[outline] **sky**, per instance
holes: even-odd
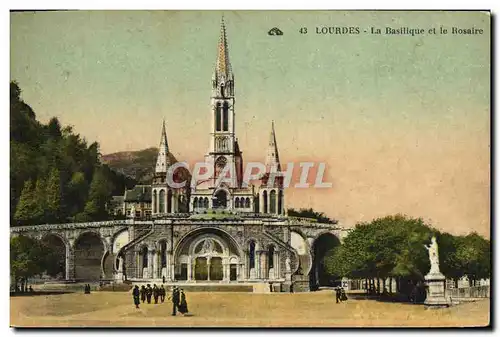
[[[326,163],[325,180],[334,185],[327,189],[288,189],[285,193],[287,207],[311,207],[328,215],[347,227],[382,216],[399,213],[422,218],[435,227],[458,235],[474,231],[490,237],[490,16],[480,12],[431,12],[243,11],[82,11],[78,12],[41,12],[11,13],[11,79],[19,82],[24,100],[30,104],[43,123],[56,115],[64,125],[70,124],[90,142],[99,141],[102,154],[159,146],[162,122],[165,118],[170,149],[178,159],[192,162],[202,160],[209,147],[211,77],[214,70],[222,13],[226,24],[230,58],[235,78],[236,132],[245,161],[264,161],[273,119],[282,163],[308,161]],[[424,28],[427,34],[418,36],[370,34],[371,28]],[[359,27],[360,35],[316,34],[322,27]],[[469,35],[451,34],[451,27],[483,29],[483,34]],[[281,36],[268,36],[267,31],[277,26],[285,33]],[[430,28],[448,28],[448,34],[428,34]],[[307,35],[298,31],[307,27]]]

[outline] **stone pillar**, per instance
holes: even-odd
[[[74,240],[69,240],[68,244],[66,245],[65,268],[65,279],[67,280],[71,280],[75,278],[75,272],[74,257],[75,259],[74,252]]]
[[[230,266],[229,261],[224,262],[226,263],[223,262],[223,281],[229,282],[230,280]]]
[[[166,279],[170,279],[169,261],[170,262],[168,251],[166,248],[164,252],[165,258],[165,277]],[[163,271],[163,266],[162,269]]]
[[[266,251],[262,251],[261,254],[261,278],[263,279],[267,279],[268,277],[268,268],[267,257],[267,253]]]
[[[255,278],[258,279],[260,278],[260,251],[257,251],[256,249],[254,256],[254,264],[255,274]]]
[[[263,213],[264,211],[264,198],[262,192],[259,192],[259,208],[258,213]]]
[[[211,264],[211,260],[209,256],[207,259],[207,280],[210,281],[210,274]]]
[[[153,276],[153,251],[154,250],[148,249],[148,265],[147,270],[148,274],[148,278],[152,278]]]
[[[158,259],[159,253],[156,249],[155,251],[152,251],[153,259],[153,271],[152,278],[156,279],[156,277],[157,279],[159,274],[158,269]]]
[[[136,268],[136,273],[135,273],[136,278],[142,278],[142,270],[140,258],[140,252],[137,250],[135,250],[134,253]]]
[[[187,272],[187,280],[190,281],[192,280],[192,268],[193,270],[192,265],[193,267],[192,263],[192,259],[190,257],[188,261]]]
[[[280,271],[280,259],[279,252],[277,249],[274,254],[274,279],[281,278]]]

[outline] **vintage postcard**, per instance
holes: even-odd
[[[491,13],[484,11],[12,11],[10,15],[10,323],[11,327],[484,327],[490,326],[491,245],[490,241]]]

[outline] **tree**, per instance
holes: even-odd
[[[61,186],[59,170],[54,167],[51,171],[47,183],[46,192],[45,196],[46,202],[45,201],[46,209],[46,220],[49,222],[55,222],[60,220],[61,216]]]
[[[11,273],[17,288],[19,281],[24,282],[29,278],[42,273],[46,268],[46,254],[47,252],[38,240],[23,236],[12,237],[10,241],[10,257]]]
[[[103,169],[100,168],[95,171],[90,188],[88,199],[86,203],[84,208],[83,215],[79,215],[78,219],[87,219],[100,220],[107,219],[108,215],[106,211],[106,205],[111,198],[112,192],[112,185],[109,180],[107,180],[105,175]]]
[[[351,231],[337,251],[328,255],[326,261],[326,268],[332,273],[338,273],[342,276],[357,278],[381,279],[384,281],[387,277],[405,278],[413,280],[422,280],[430,267],[424,244],[428,242],[432,234],[432,230],[419,219],[410,218],[403,215],[396,215],[375,219],[368,223],[360,223]]]
[[[287,210],[287,214],[290,216],[295,217],[299,217],[315,219],[317,222],[322,223],[337,223],[338,221],[330,218],[326,216],[323,212],[317,212],[315,211],[311,208],[308,209],[304,208],[299,209],[301,210],[296,210],[292,208],[291,208]]]
[[[468,278],[472,286],[476,280],[489,277],[491,272],[491,255],[490,242],[476,233],[472,233],[457,240],[456,253],[456,258],[463,267],[464,273]]]
[[[10,85],[10,194],[11,226],[46,222],[51,223],[70,220],[83,219],[87,221],[104,219],[103,211],[105,202],[111,194],[123,194],[126,186],[130,188],[135,185],[135,181],[111,170],[100,162],[99,144],[95,142],[89,145],[71,126],[61,126],[57,117],[53,117],[47,124],[38,123],[33,109],[21,99],[21,90],[14,80]],[[89,188],[94,179],[94,188]]]
[[[33,211],[35,207],[35,191],[32,180],[27,180],[25,183],[18,202],[14,218],[17,221],[22,224],[28,224],[33,218]]]

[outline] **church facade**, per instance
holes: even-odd
[[[275,130],[271,122],[268,148],[264,150],[266,172],[260,178],[260,184],[248,185],[243,178],[243,158],[235,131],[235,82],[230,60],[225,26],[222,21],[215,68],[211,83],[212,88],[208,134],[210,139],[209,150],[204,159],[206,165],[213,168],[213,174],[205,179],[178,188],[169,183],[170,168],[175,164],[169,148],[165,123],[162,128],[159,151],[152,186],[141,186],[135,191],[128,191],[125,196],[114,198],[114,208],[127,215],[127,220],[76,224],[25,226],[10,229],[14,235],[31,235],[60,241],[66,252],[65,279],[70,280],[104,279],[142,283],[146,282],[231,284],[270,283],[282,291],[305,291],[318,282],[319,262],[316,244],[326,235],[341,241],[347,232],[335,224],[321,224],[312,220],[288,217],[285,213],[285,196]]]

